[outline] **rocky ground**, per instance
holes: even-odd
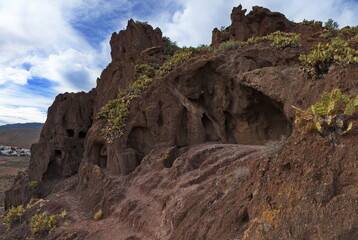
[[[22,157],[4,156],[0,156],[0,216],[1,214],[0,225],[1,225],[0,229],[4,229],[3,221],[2,217],[4,213],[4,205],[5,191],[9,189],[13,183],[18,172],[19,171],[24,171],[28,167],[29,159],[31,157]],[[1,236],[0,239],[2,239]]]
[[[163,75],[157,76],[145,91],[131,102],[123,134],[110,144],[101,134],[108,121],[96,117],[101,107],[118,95],[118,87],[125,90],[136,78],[135,65],[146,63],[161,65],[170,57],[161,50],[165,48],[160,29],[129,20],[126,30],[113,34],[111,41],[112,63],[103,71],[95,89],[87,93],[66,93],[58,96],[48,112],[48,117],[41,134],[40,141],[32,146],[32,154],[28,170],[17,177],[15,182],[6,193],[5,204],[7,208],[22,205],[27,207],[20,223],[16,223],[8,232],[1,228],[4,239],[99,239],[108,240],[171,239],[284,240],[358,240],[358,200],[357,135],[358,117],[356,112],[348,120],[353,123],[353,129],[335,144],[315,131],[309,132],[294,124],[295,112],[292,105],[305,109],[318,101],[322,93],[339,87],[344,94],[354,95],[358,93],[358,64],[331,65],[317,80],[305,75],[299,56],[308,52],[314,44],[330,42],[320,24],[307,25],[290,22],[281,14],[257,7],[247,15],[241,6],[233,9],[231,26],[223,31],[213,30],[213,46],[220,46],[224,40],[246,40],[250,37],[263,36],[279,30],[300,33],[300,44],[281,49],[265,41],[233,49],[199,53]],[[47,212],[55,217],[57,228],[32,235],[28,225],[34,215]],[[352,46],[356,51],[358,45],[353,40]],[[39,184],[35,187],[29,186],[35,181]]]

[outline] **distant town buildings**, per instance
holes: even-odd
[[[31,156],[31,154],[30,149],[21,148],[8,146],[0,145],[0,155],[9,156]]]

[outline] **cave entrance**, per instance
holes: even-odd
[[[279,141],[289,136],[292,131],[292,126],[286,117],[283,111],[283,104],[278,102],[273,99],[266,96],[257,90],[247,87],[242,87],[243,93],[246,97],[246,103],[242,110],[234,116],[226,112],[226,134],[228,142],[233,143],[243,144],[262,145],[270,141]]]
[[[53,154],[49,163],[47,167],[47,169],[43,176],[44,181],[45,180],[48,180],[57,179],[62,177],[62,170],[63,170],[61,165],[62,159],[62,151],[60,150],[54,150]]]
[[[154,138],[151,132],[148,128],[142,127],[135,127],[130,133],[128,139],[127,145],[132,148],[136,150],[139,154],[144,155],[148,154],[153,148],[154,146]]]
[[[93,145],[94,155],[94,159],[93,163],[101,168],[107,168],[107,149],[105,145],[103,144],[98,144],[100,143]]]

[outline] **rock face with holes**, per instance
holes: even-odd
[[[299,28],[303,38],[299,48],[277,49],[264,42],[221,53],[199,53],[164,76],[157,77],[143,94],[131,102],[127,124],[123,135],[110,144],[101,137],[101,129],[107,125],[106,120],[95,118],[99,109],[118,94],[118,88],[126,88],[134,79],[134,65],[143,63],[160,64],[167,58],[162,51],[164,44],[161,31],[146,24],[130,20],[126,30],[113,34],[111,41],[112,61],[98,79],[96,88],[88,93],[67,93],[58,96],[51,108],[39,142],[32,146],[32,157],[27,174],[20,175],[6,195],[6,206],[25,204],[33,197],[50,199],[42,206],[36,206],[26,211],[40,212],[50,209],[54,215],[65,209],[69,212],[71,224],[59,227],[44,239],[99,239],[110,240],[150,239],[194,239],[312,239],[343,240],[356,239],[358,235],[357,186],[356,180],[357,130],[342,138],[342,147],[336,148],[318,134],[307,134],[292,126],[294,115],[291,105],[307,108],[318,100],[321,93],[338,86],[345,92],[357,92],[358,80],[358,69],[356,65],[333,67],[324,79],[310,80],[301,74],[298,57],[303,52],[307,52],[313,43],[320,41],[321,26],[296,26],[280,14],[256,6],[248,15],[240,6],[233,9],[231,26],[224,32],[213,31],[213,46],[227,39],[244,40],[250,37],[265,35],[277,30],[288,31]],[[101,210],[104,214],[100,222],[93,220],[93,215]],[[20,226],[13,231],[23,232],[22,237],[30,233]],[[31,188],[28,183],[35,180],[39,182],[39,187]],[[358,126],[357,115],[351,118],[354,126]],[[28,222],[31,216],[26,212],[23,219]]]
[[[95,95],[95,89],[88,93],[69,93],[61,94],[56,97],[55,101],[48,111],[48,118],[43,128],[39,142],[33,145],[31,149],[32,155],[28,172],[30,178],[34,180],[38,181],[69,177],[76,173],[81,162],[84,149],[84,141],[87,133],[93,122],[93,103]]]

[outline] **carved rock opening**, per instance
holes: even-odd
[[[96,143],[98,144],[94,144],[93,149],[93,154],[94,160],[93,158],[93,163],[101,168],[107,168],[107,149],[105,145],[104,144]]]
[[[67,135],[69,137],[74,137],[74,130],[72,129],[66,129]]]
[[[133,128],[129,135],[127,143],[128,146],[136,150],[139,154],[144,155],[148,154],[152,149],[153,149],[155,140],[150,130],[150,129],[143,127],[136,127],[134,128]]]
[[[226,133],[228,142],[233,143],[262,145],[269,141],[278,141],[290,136],[293,127],[286,117],[283,111],[283,104],[280,103],[266,96],[260,92],[254,89],[246,87],[243,87],[243,92],[246,96],[246,105],[239,113],[234,116],[226,112]]]
[[[43,176],[43,179],[46,180],[56,179],[62,177],[62,170],[63,170],[61,165],[62,159],[62,151],[60,150],[54,150],[52,157],[49,163],[46,171]]]

